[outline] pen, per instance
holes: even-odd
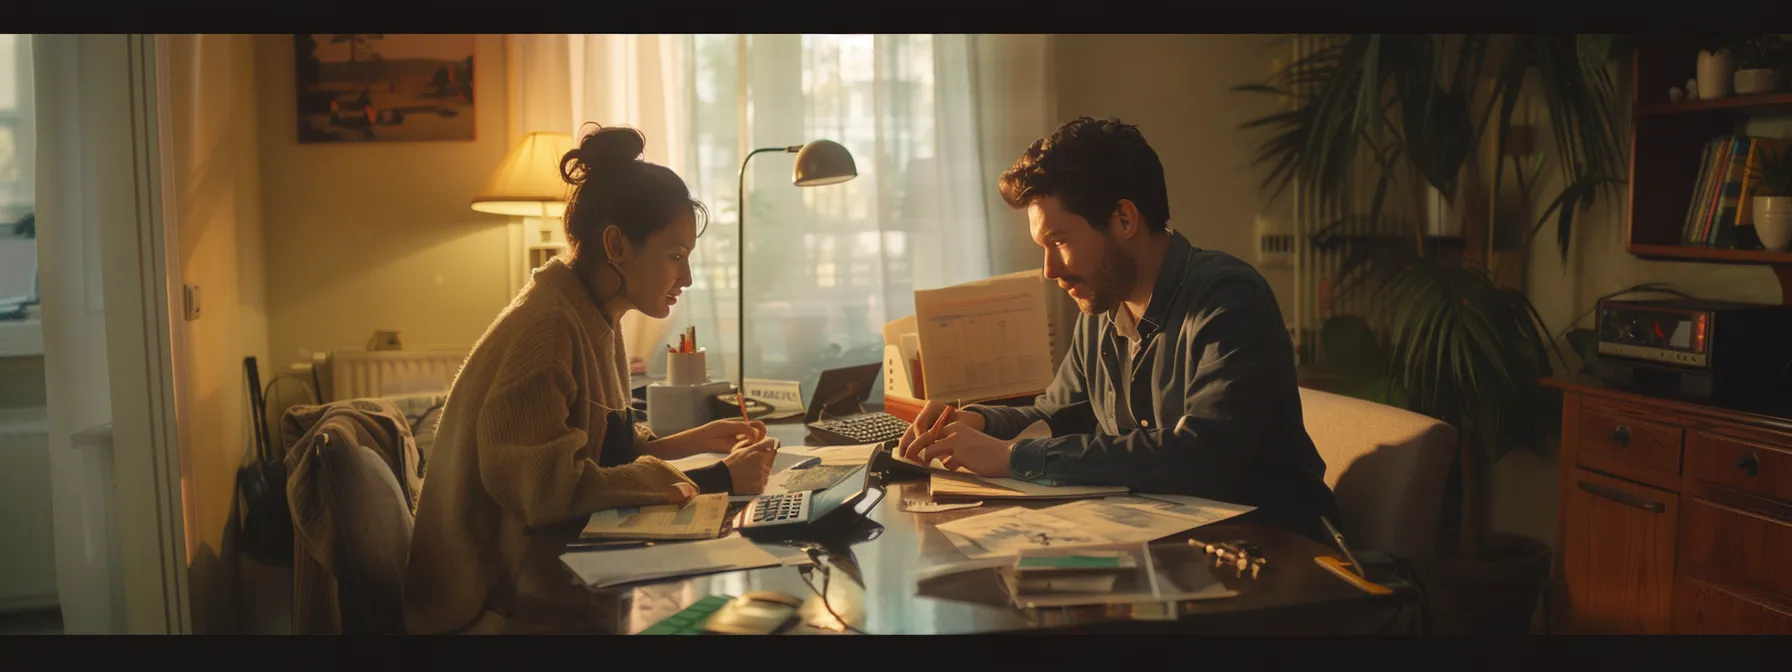
[[[954,412],[957,404],[957,399],[954,403],[946,405],[930,431],[930,432],[937,441],[939,432],[943,430],[944,426],[948,423],[950,418]]]
[[[1350,569],[1360,577],[1367,578],[1363,569],[1346,544],[1343,536],[1339,530],[1326,518],[1322,516],[1321,521],[1337,543],[1338,547],[1350,564]]]
[[[790,467],[790,469],[796,470],[805,469],[818,465],[821,461],[821,457],[810,457]]]
[[[569,543],[565,548],[569,551],[594,551],[651,546],[655,543],[649,540],[623,540],[621,541],[583,541]]]

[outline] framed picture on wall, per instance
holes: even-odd
[[[475,39],[472,34],[294,34],[298,142],[307,143],[390,141],[475,141],[474,64]]]

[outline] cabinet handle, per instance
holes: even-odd
[[[1622,424],[1616,425],[1611,434],[1611,440],[1616,444],[1622,447],[1627,447],[1631,439],[1631,433],[1628,427]]]
[[[1648,500],[1629,493],[1583,481],[1579,483],[1580,489],[1594,495],[1606,498],[1619,503],[1657,513],[1665,512],[1665,505],[1659,502]]]
[[[1751,452],[1743,457],[1736,463],[1737,467],[1745,472],[1749,477],[1756,477],[1759,473],[1759,465],[1757,456]]]

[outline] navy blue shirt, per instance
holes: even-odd
[[[1317,520],[1322,515],[1341,525],[1332,491],[1324,482],[1325,464],[1304,428],[1292,343],[1271,287],[1252,266],[1226,253],[1193,247],[1180,233],[1173,233],[1147,308],[1136,326],[1141,340],[1132,358],[1110,315],[1079,315],[1068,351],[1053,382],[1031,407],[969,406],[986,418],[986,434],[1010,440],[1036,421],[1047,421],[1053,437],[1018,440],[1011,455],[1011,472],[1019,479],[1126,486],[1137,492],[1188,495],[1259,507],[1250,518],[1291,529],[1324,542],[1330,540]]]

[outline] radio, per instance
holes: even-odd
[[[1605,300],[1597,306],[1597,360],[1594,364],[1594,376],[1604,382],[1658,393],[1716,399],[1792,397],[1792,370],[1792,307],[1734,302],[1678,299],[1637,301]]]

